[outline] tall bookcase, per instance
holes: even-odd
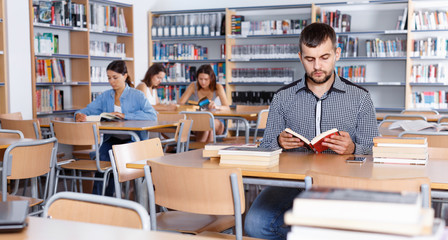
[[[293,68],[293,80],[297,80],[303,76],[304,71],[296,55],[292,57],[265,57],[261,58],[234,56],[239,50],[232,52],[232,48],[240,48],[250,52],[253,45],[269,45],[297,44],[300,34],[295,32],[263,34],[257,33],[236,35],[232,33],[232,15],[245,17],[244,21],[262,22],[268,20],[299,19],[307,19],[311,22],[321,21],[322,13],[335,12],[351,15],[350,32],[336,32],[339,39],[357,39],[358,50],[356,55],[344,54],[337,63],[337,68],[364,67],[365,75],[362,81],[356,80],[359,85],[368,89],[372,96],[377,111],[399,111],[406,109],[434,108],[442,112],[448,112],[447,103],[415,104],[416,99],[423,98],[427,101],[441,101],[446,98],[444,91],[448,90],[448,80],[445,76],[423,82],[414,80],[416,65],[436,65],[436,72],[444,73],[447,56],[446,52],[431,55],[415,56],[412,50],[416,41],[439,38],[439,42],[448,38],[448,26],[444,25],[435,29],[414,29],[414,11],[445,13],[448,9],[448,2],[439,0],[428,1],[418,0],[379,0],[367,2],[345,2],[275,6],[232,8],[225,9],[226,15],[225,54],[226,71],[225,78],[228,98],[232,99],[232,93],[239,91],[274,91],[287,83],[262,79],[247,82],[235,81],[238,76],[238,69],[281,68]],[[381,41],[392,46],[389,54],[386,49],[381,55],[373,55],[367,52],[367,44],[377,44]],[[149,22],[149,62],[153,63],[153,39],[151,32],[153,17],[150,13]],[[171,12],[157,12],[157,15],[169,14],[173,15],[180,14],[186,11],[173,11]],[[407,22],[402,30],[399,19],[405,17]],[[428,96],[422,93],[433,92],[441,97],[433,96]],[[188,10],[197,13],[206,12],[209,10]],[[428,14],[427,21],[433,21]],[[165,83],[169,84],[189,84],[187,83]],[[397,45],[403,48],[399,52]],[[185,39],[176,39],[180,41]]]
[[[33,0],[29,0],[30,16],[30,33],[32,68],[33,104],[33,116],[38,117],[50,114],[61,114],[70,115],[75,111],[84,107],[91,102],[93,92],[100,92],[109,85],[104,73],[101,78],[91,75],[91,68],[96,67],[104,72],[108,63],[114,60],[125,60],[128,68],[129,75],[134,79],[134,66],[133,59],[134,55],[133,36],[133,6],[106,0],[73,0],[64,2],[79,5],[73,12],[85,12],[78,18],[74,17],[73,22],[77,21],[77,24],[44,23],[34,20],[34,13]],[[43,43],[35,39],[35,35],[55,35],[59,37],[54,41],[59,43],[58,50],[42,53],[41,47]],[[99,8],[103,9],[99,13],[106,17],[99,22],[102,27],[95,27],[98,23],[98,17],[95,17]],[[127,30],[124,28],[112,27],[121,24],[124,19]],[[37,14],[41,14],[41,10],[37,10]],[[54,78],[55,75],[63,80]],[[47,72],[42,69],[47,67]],[[49,77],[50,71],[53,78]]]
[[[7,113],[8,111],[8,92],[7,71],[6,47],[5,20],[5,0],[0,0],[0,114],[3,113]]]

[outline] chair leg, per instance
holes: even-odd
[[[22,195],[25,196],[27,190],[28,182],[29,184],[29,179],[25,179],[24,184]]]
[[[76,178],[73,178],[71,182],[72,186],[72,191],[77,192],[78,192],[77,187]],[[76,177],[76,170],[72,170],[72,176],[75,177]]]
[[[128,182],[125,182],[125,199],[128,199],[129,201],[130,193],[130,181],[126,181]],[[120,193],[115,193],[118,194],[122,194]]]
[[[83,180],[81,179],[82,177],[82,172],[80,171],[78,171],[78,176],[80,177],[79,182],[79,188],[81,193],[83,193]]]
[[[56,170],[54,188],[53,194],[57,193],[58,183],[60,171],[59,169]],[[66,186],[67,188],[66,183],[64,180],[65,186],[65,188]]]

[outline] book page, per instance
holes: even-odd
[[[393,130],[394,129],[400,129],[400,128],[406,131],[416,131],[429,130],[436,131],[437,129],[437,124],[431,123],[426,122],[428,121],[422,120],[401,120],[393,123],[389,126],[389,129]]]
[[[288,133],[289,133],[303,141],[305,144],[310,145],[310,141],[308,139],[301,135],[295,132],[289,128],[287,128],[284,130]]]
[[[320,141],[320,140],[326,138],[324,137],[329,137],[334,134],[337,133],[339,136],[338,130],[335,128],[332,129],[327,131],[326,131],[320,134],[314,138],[313,139],[311,142],[312,145],[313,143],[313,145]]]

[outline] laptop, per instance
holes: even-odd
[[[19,231],[25,227],[27,223],[26,224],[26,219],[28,212],[29,205],[28,201],[9,201],[5,202],[0,202],[0,232],[4,232]]]

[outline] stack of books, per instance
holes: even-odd
[[[220,166],[240,166],[268,168],[276,166],[279,164],[279,156],[283,149],[260,148],[248,147],[237,147],[229,147],[221,149],[218,153],[220,156]]]
[[[203,157],[210,158],[218,158],[221,156],[218,154],[219,150],[230,147],[249,147],[256,148],[257,146],[257,144],[238,144],[220,143],[209,143],[204,146],[203,155]]]
[[[373,140],[374,144],[373,151],[373,161],[376,163],[383,163],[406,164],[411,164],[424,165],[427,163],[428,155],[428,146],[426,138],[405,138],[383,137],[375,137]]]
[[[432,208],[422,208],[421,197],[418,193],[412,193],[384,192],[348,189],[322,188],[313,188],[308,191],[302,192],[294,201],[292,211],[285,213],[285,223],[293,226],[287,236],[287,240],[304,239],[373,239],[377,240],[386,239],[440,239],[444,229],[444,221],[439,219],[434,220],[434,212]]]

